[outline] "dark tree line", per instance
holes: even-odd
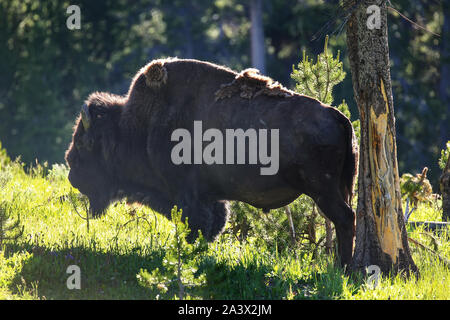
[[[124,1],[57,1],[12,0],[0,2],[0,140],[13,158],[20,155],[26,163],[32,163],[36,157],[40,161],[61,162],[69,141],[74,119],[83,101],[91,91],[105,90],[120,94],[125,94],[132,75],[149,60],[166,56],[190,57],[227,65],[238,70],[252,66],[251,35],[252,11],[255,21],[261,21],[261,28],[255,34],[255,39],[263,37],[264,55],[259,48],[254,54],[263,59],[267,74],[289,87],[294,86],[290,77],[293,65],[298,63],[304,49],[310,57],[322,52],[325,34],[330,34],[329,49],[344,56],[344,70],[351,75],[345,38],[345,16],[338,15],[341,11],[337,1],[288,0],[263,0],[253,1],[219,0],[174,1],[150,0],[135,2]],[[449,1],[399,0],[390,2],[402,14],[440,36],[419,28],[388,8],[392,88],[396,112],[396,119],[399,171],[420,172],[425,165],[430,168],[429,176],[436,187],[440,171],[437,166],[437,158],[446,141],[450,139],[449,66]],[[336,87],[334,94],[337,101],[346,100],[354,116],[358,114],[353,95],[351,77],[347,76],[343,83]],[[67,6],[77,3],[81,10],[81,30],[70,30],[66,28]]]

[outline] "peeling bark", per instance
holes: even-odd
[[[387,12],[385,0],[360,1],[351,14],[347,26],[347,39],[355,99],[359,109],[361,125],[361,140],[358,185],[358,198],[355,249],[351,269],[363,271],[368,265],[378,265],[383,273],[404,270],[417,272],[417,268],[414,263],[410,254],[402,211],[396,147],[395,122],[389,64],[389,55],[387,31]],[[367,27],[367,20],[370,16],[366,11],[370,5],[376,5],[380,7],[380,13],[381,25],[379,29]]]

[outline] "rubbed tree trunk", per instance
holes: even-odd
[[[262,0],[251,0],[250,6],[251,24],[251,51],[252,63],[253,67],[258,69],[261,73],[265,74],[265,50],[264,35],[262,19]]]
[[[360,113],[361,129],[361,137],[358,188],[358,199],[356,229],[356,242],[351,269],[365,272],[366,266],[377,265],[384,274],[392,271],[397,272],[401,270],[417,272],[417,270],[410,253],[402,210],[396,149],[395,123],[389,63],[389,55],[387,29],[387,9],[385,0],[369,0],[360,2],[353,10],[347,24],[347,43],[352,76],[355,99]],[[373,15],[367,13],[367,8],[372,5],[378,5],[369,10]],[[370,28],[368,24],[368,18],[375,19],[370,21]],[[377,24],[377,17],[381,23]]]
[[[440,178],[440,189],[442,196],[443,215],[442,216],[443,221],[450,221],[450,155],[447,161],[447,162],[443,172]]]

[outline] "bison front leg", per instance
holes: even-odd
[[[205,239],[209,242],[214,241],[218,235],[220,235],[223,231],[228,218],[229,210],[227,201],[199,201],[192,202],[183,209],[183,217],[188,218],[188,222],[191,232],[187,238],[188,242],[194,242],[198,236],[198,230],[200,230]]]

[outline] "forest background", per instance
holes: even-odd
[[[38,162],[61,163],[70,140],[74,121],[84,100],[92,91],[105,91],[126,95],[132,76],[151,59],[172,56],[205,60],[228,66],[238,71],[255,65],[252,56],[252,18],[262,21],[259,32],[262,36],[263,60],[258,66],[266,74],[290,88],[296,85],[289,75],[302,58],[303,52],[312,57],[323,51],[325,35],[329,35],[328,48],[335,54],[339,51],[347,75],[342,83],[335,87],[333,94],[335,101],[346,101],[355,120],[358,114],[354,99],[345,38],[345,17],[340,16],[339,1],[296,0],[261,0],[261,10],[253,11],[251,1],[226,0],[166,1],[162,0],[128,1],[62,1],[8,0],[0,3],[0,140],[12,159],[18,156],[27,164]],[[388,19],[390,53],[400,175],[405,172],[418,173],[425,166],[429,167],[428,177],[436,190],[440,171],[437,160],[450,137],[450,10],[448,1],[428,0],[396,0],[391,2]],[[79,5],[81,13],[81,28],[72,30],[65,25],[70,14],[65,10],[72,4]]]

